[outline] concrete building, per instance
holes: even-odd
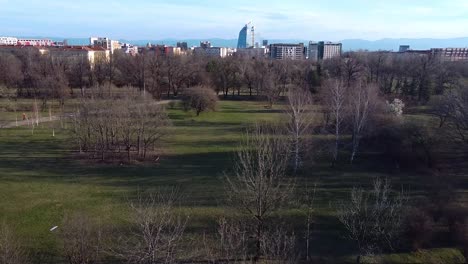
[[[314,62],[321,61],[329,59],[336,57],[340,57],[342,54],[342,44],[340,43],[324,42],[323,41],[319,42],[315,42],[311,41],[310,43],[309,41],[308,54],[308,59],[314,61]]]
[[[78,58],[82,57],[87,58],[92,68],[98,59],[110,60],[110,50],[101,47],[81,46],[67,46],[65,47],[52,47],[48,48],[46,53],[53,57],[68,58]]]
[[[43,55],[48,54],[48,50],[44,47],[32,46],[26,46],[8,45],[0,45],[0,52],[5,53],[12,53],[16,52],[20,50],[31,50],[36,51],[40,54]]]
[[[21,50],[36,50],[40,55],[44,55],[59,58],[84,58],[88,60],[91,66],[93,66],[98,58],[102,58],[109,61],[110,55],[110,51],[107,50],[101,47],[81,46],[68,46],[60,47],[52,46],[48,47],[40,46],[5,46],[0,46],[0,52],[6,52],[10,53],[15,52]]]
[[[45,47],[54,46],[54,42],[52,40],[46,39],[34,39],[22,38],[18,38],[17,45],[20,46],[30,46],[41,47]]]
[[[468,61],[468,48],[434,48],[430,50],[430,52],[431,56],[443,62]]]
[[[193,50],[193,54],[195,55],[213,57],[219,57],[223,58],[229,56],[230,53],[228,48],[222,47],[211,47],[211,44],[210,47],[205,48],[201,47],[195,47]]]
[[[212,46],[210,42],[208,41],[202,41],[204,42],[200,42],[200,47],[205,49],[207,48],[211,48]]]
[[[410,50],[410,45],[400,45],[399,50],[399,52],[405,52]]]
[[[237,49],[234,55],[237,57],[248,58],[262,58],[266,57],[266,49],[264,48],[247,48],[245,49]]]
[[[269,49],[270,57],[271,59],[282,60],[301,60],[305,59],[305,51],[303,42],[298,44],[271,44]]]
[[[0,45],[14,46],[17,45],[18,41],[18,39],[13,37],[0,37]]]
[[[176,47],[181,49],[181,51],[186,51],[188,50],[188,46],[187,42],[177,42],[177,43]]]
[[[95,47],[102,47],[108,50],[112,53],[115,51],[113,50],[121,49],[121,45],[119,41],[111,40],[110,38],[104,37],[91,37],[90,40],[90,45],[94,46]]]
[[[122,52],[126,53],[127,54],[134,55],[138,54],[138,47],[136,46],[125,43],[121,47]]]

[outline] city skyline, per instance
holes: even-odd
[[[426,1],[417,0],[410,3],[400,0],[383,3],[367,0],[357,0],[352,3],[341,1],[333,1],[318,3],[300,0],[289,3],[261,0],[254,2],[241,0],[231,3],[221,3],[211,0],[204,0],[194,3],[188,0],[160,1],[156,3],[146,0],[125,1],[121,0],[95,2],[88,0],[77,2],[67,2],[54,0],[44,1],[31,0],[27,2],[0,0],[3,11],[0,15],[2,22],[0,26],[0,35],[27,36],[43,36],[86,37],[96,35],[133,40],[141,39],[188,38],[214,38],[231,39],[238,36],[239,30],[245,23],[252,20],[257,30],[258,39],[324,39],[334,41],[352,38],[375,40],[389,37],[400,38],[442,38],[465,37],[466,33],[459,29],[468,24],[468,3],[463,0],[452,0],[443,2],[434,0]]]

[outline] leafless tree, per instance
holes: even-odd
[[[163,263],[165,264],[176,263],[176,255],[177,251],[180,247],[180,243],[184,233],[187,221],[187,217],[180,215],[175,212],[177,205],[178,195],[176,191],[164,192],[161,191],[146,198],[140,195],[136,201],[130,202],[132,229],[127,233],[123,234],[118,237],[118,246],[112,250],[114,255],[127,261],[127,263],[144,264],[150,264]]]
[[[147,75],[149,80],[148,84],[148,90],[156,99],[160,99],[162,97],[163,91],[163,61],[159,58],[156,56],[148,56],[147,61],[147,70],[148,74]]]
[[[280,134],[269,126],[263,125],[256,125],[253,131],[247,133],[239,149],[233,175],[227,177],[227,184],[229,199],[232,204],[237,207],[255,221],[253,234],[255,246],[255,255],[254,260],[257,261],[261,255],[261,242],[264,238],[267,218],[283,206],[290,195],[293,187],[291,180],[286,177],[286,169],[289,158],[290,150],[284,136]]]
[[[0,264],[22,264],[27,263],[27,259],[26,254],[17,238],[14,234],[10,226],[3,222],[0,227]]]
[[[65,216],[63,223],[59,230],[63,246],[63,252],[69,264],[92,264],[99,263],[102,255],[102,231],[98,224],[94,223],[90,217],[83,213],[73,213],[73,214]]]
[[[214,92],[214,91],[208,88],[200,87],[195,87],[187,90],[182,101],[183,106],[185,111],[193,109],[198,117],[202,112],[210,110],[212,111],[216,110],[218,100],[218,96]]]
[[[387,247],[393,250],[402,230],[402,223],[404,212],[404,204],[405,198],[403,192],[398,192],[396,196],[391,195],[391,186],[388,180],[374,179],[373,190],[367,191],[361,188],[353,188],[350,199],[346,201],[342,201],[338,209],[338,218],[347,231],[349,239],[355,241],[359,250],[359,254],[356,261],[360,263],[361,257],[367,255],[375,253]]]
[[[134,158],[145,160],[151,151],[155,151],[161,138],[166,134],[166,129],[170,122],[164,109],[151,99],[138,96],[134,97],[130,95],[124,99],[107,100],[85,99],[81,102],[80,107],[72,117],[73,125],[73,136],[79,147],[80,152],[89,153],[93,157],[99,157],[104,161],[108,155],[112,157],[121,157],[124,153],[129,163]]]
[[[310,91],[299,88],[290,88],[288,95],[288,106],[286,112],[288,117],[287,128],[292,140],[293,165],[295,173],[301,166],[303,149],[305,138],[314,122],[314,116],[312,107],[313,101]]]
[[[70,86],[76,88],[80,88],[81,96],[85,96],[85,88],[91,84],[90,76],[91,72],[91,66],[87,57],[83,56],[79,56],[71,61],[71,65],[68,72],[67,71],[69,82],[70,80]]]
[[[367,84],[361,81],[353,87],[350,93],[349,107],[349,111],[350,119],[352,127],[352,148],[350,161],[353,163],[358,152],[361,139],[371,119],[371,116],[377,108],[378,102],[378,90],[375,84]]]
[[[322,100],[324,104],[327,115],[331,116],[333,122],[332,129],[333,127],[334,142],[332,150],[333,160],[333,164],[337,163],[338,157],[340,144],[343,127],[343,124],[347,116],[347,111],[346,107],[348,92],[348,90],[340,79],[331,79],[326,81],[323,89],[322,96]]]
[[[441,103],[437,110],[439,114],[444,118],[449,120],[451,128],[454,132],[455,137],[463,141],[468,142],[468,88],[464,87],[459,87],[459,88],[447,91],[444,95]]]
[[[23,75],[21,71],[21,62],[15,55],[2,53],[0,56],[0,69],[2,69],[0,72],[0,85],[4,85],[6,88],[15,87],[19,85],[23,78]]]
[[[230,219],[223,217],[218,220],[217,236],[219,241],[218,245],[220,253],[220,258],[226,261],[230,261],[236,263],[242,263],[246,262],[251,261],[251,257],[249,253],[250,232],[248,223],[242,219]]]
[[[306,228],[305,232],[306,248],[306,260],[310,262],[310,242],[312,230],[314,213],[315,200],[316,196],[317,184],[315,184],[313,189],[311,189],[307,186],[304,194],[303,203],[305,204],[306,210],[306,224],[305,222]]]
[[[299,259],[299,255],[296,251],[296,238],[294,233],[290,233],[283,227],[281,227],[285,225],[277,225],[272,231],[268,232],[263,236],[261,245],[262,249],[262,252],[268,261],[280,264],[290,264],[297,263]]]

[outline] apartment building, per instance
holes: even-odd
[[[270,47],[270,57],[271,59],[282,60],[301,60],[305,59],[305,51],[303,42],[298,44],[271,44]]]
[[[18,41],[18,39],[13,37],[0,37],[0,45],[4,45],[11,46],[17,45]]]
[[[337,57],[340,57],[342,54],[342,43],[324,42],[325,41],[315,42],[311,41],[310,43],[309,41],[308,54],[308,59],[314,61],[314,62],[321,61]]]
[[[445,62],[468,61],[468,48],[434,48],[430,50],[430,54],[435,58],[439,59],[444,62]]]
[[[110,38],[106,37],[91,37],[90,40],[90,45],[96,47],[102,47],[108,50],[112,53],[116,50],[121,49],[121,45],[119,41],[111,40]]]

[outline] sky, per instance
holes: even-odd
[[[157,0],[0,0],[0,36],[32,36],[82,38],[93,36],[103,36],[126,40],[212,38],[236,39],[243,25],[252,20],[259,39],[286,39],[327,40],[360,39],[375,40],[385,38],[448,38],[468,36],[468,0],[301,0],[239,0],[233,1],[223,0],[173,0],[169,1]]]

